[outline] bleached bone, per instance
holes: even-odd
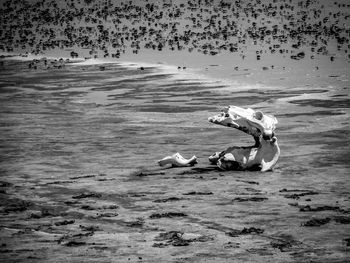
[[[195,164],[197,164],[197,157],[195,156],[193,156],[189,159],[185,159],[180,153],[176,153],[171,156],[168,156],[158,161],[158,163],[160,166],[164,166],[168,164],[171,164],[172,167],[181,167],[192,166]]]
[[[260,135],[271,136],[275,129],[278,122],[274,116],[264,114],[260,111],[256,111],[250,108],[246,109],[240,107],[234,106],[230,106],[223,109],[220,114],[214,116],[209,118],[208,120],[213,123],[242,130],[242,131],[255,137],[259,137]]]
[[[258,170],[265,171],[272,170],[274,166],[275,166],[280,155],[280,150],[274,132],[276,128],[277,120],[273,115],[267,115],[260,111],[256,111],[250,108],[246,109],[235,106],[230,106],[223,109],[220,114],[214,116],[209,118],[209,122],[229,127],[235,128],[253,136],[255,141],[255,145],[248,147],[238,147],[236,146],[230,147],[223,151],[215,153],[209,157],[209,161],[215,164],[220,168],[226,170]]]

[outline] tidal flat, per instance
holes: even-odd
[[[26,61],[5,60],[1,70],[0,84],[1,196],[0,227],[1,258],[6,262],[152,262],[156,259],[162,262],[232,262],[233,257],[235,262],[347,262],[349,250],[349,107],[346,91],[342,85],[329,87],[320,83],[308,88],[295,85],[256,89],[247,85],[244,92],[198,79],[185,79],[160,67],[150,66],[142,69],[119,64],[91,65],[68,64],[62,70],[29,70]],[[210,124],[207,119],[229,103],[231,97],[236,106],[252,107],[276,116],[279,122],[276,133],[281,149],[281,157],[273,172],[264,172],[221,171],[208,163],[208,156],[231,145],[253,145],[252,139],[240,131]],[[193,167],[177,168],[159,168],[156,161],[175,152],[179,152],[186,157],[197,155],[199,164]]]

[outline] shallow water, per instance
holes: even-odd
[[[297,86],[273,87],[260,90],[253,86],[242,91],[237,87],[211,84],[199,79],[185,80],[171,72],[153,66],[143,69],[107,63],[102,71],[99,65],[68,65],[58,70],[28,70],[28,62],[6,61],[0,71],[0,112],[1,228],[2,255],[7,262],[89,262],[97,262],[113,260],[154,262],[155,257],[163,262],[229,262],[233,256],[239,262],[260,262],[270,260],[277,262],[347,262],[349,249],[345,239],[349,237],[349,224],[337,221],[338,216],[349,220],[350,203],[349,166],[349,100],[345,83],[335,82],[331,87],[316,82],[313,87]],[[251,106],[276,115],[279,121],[277,133],[282,154],[274,172],[222,172],[209,165],[206,157],[231,145],[247,145],[253,143],[252,139],[238,131],[209,124],[206,119],[228,104],[246,107]],[[187,158],[195,154],[199,160],[198,168],[159,169],[155,161],[178,151]],[[158,245],[155,236],[168,231],[179,231],[196,236],[205,236],[202,242],[191,242],[188,246]],[[264,233],[232,237],[227,232],[252,226],[263,229]],[[331,219],[329,223],[319,226],[307,227],[302,224],[315,217]],[[181,212],[185,216],[158,218],[154,213]],[[299,211],[305,205],[312,207],[329,207],[323,211]],[[96,226],[100,230],[84,232],[82,226]],[[75,220],[71,223],[59,225],[62,220]],[[81,193],[89,193],[94,195],[82,197]],[[21,206],[20,200],[30,202]]]

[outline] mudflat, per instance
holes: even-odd
[[[119,64],[106,64],[103,71],[99,65],[67,65],[64,69],[32,71],[26,68],[27,62],[5,61],[1,77],[1,230],[1,258],[6,262],[152,262],[156,259],[165,262],[259,262],[273,261],[278,262],[347,262],[349,250],[349,123],[348,96],[343,88],[308,88],[310,96],[305,94],[305,87],[284,87],[264,90],[251,88],[243,92],[193,79],[183,79],[158,67],[126,67]],[[274,171],[265,173],[255,172],[221,171],[209,164],[208,156],[231,145],[253,145],[251,137],[239,131],[210,124],[206,119],[230,101],[239,106],[250,105],[267,113],[274,113],[279,121],[276,132],[281,149],[281,157]],[[177,168],[159,168],[156,161],[175,152],[179,152],[186,157],[197,155],[199,164],[193,167]]]
[[[349,28],[349,4],[345,1],[181,1],[73,1],[1,1],[0,60],[0,262],[322,262],[349,262],[350,226],[350,185],[348,176],[350,167]],[[276,132],[282,155],[273,171],[264,173],[248,171],[222,171],[208,161],[209,156],[230,146],[246,146],[254,144],[251,137],[237,130],[210,124],[207,119],[229,104],[253,109],[277,116],[278,122]],[[198,165],[180,168],[158,167],[157,161],[176,152],[187,158],[197,155]]]

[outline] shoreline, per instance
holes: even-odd
[[[304,59],[303,62],[295,62],[287,67],[282,65],[288,61],[281,61],[279,66],[270,65],[269,67],[261,65],[273,64],[261,61],[259,65],[252,61],[231,61],[229,57],[221,61],[219,56],[213,57],[209,57],[205,55],[197,55],[191,54],[187,55],[180,51],[177,57],[170,53],[165,56],[160,52],[152,52],[147,55],[138,54],[138,55],[127,54],[122,58],[118,59],[112,58],[91,58],[87,59],[81,58],[72,58],[68,56],[55,56],[50,53],[40,55],[26,54],[18,52],[0,52],[0,59],[10,60],[29,61],[46,59],[56,61],[62,59],[69,65],[90,65],[117,64],[125,67],[136,68],[156,67],[163,72],[172,75],[174,81],[198,81],[207,86],[223,86],[223,90],[242,91],[253,90],[257,89],[262,91],[279,89],[283,87],[293,89],[300,89],[305,88],[310,90],[311,94],[316,90],[324,88],[332,88],[335,79],[337,79],[340,87],[346,85],[350,80],[350,76],[347,69],[344,65],[345,61],[338,63],[326,63],[320,59],[319,63],[313,61]],[[317,69],[310,67],[308,63],[318,64]]]
[[[298,83],[298,77],[301,83],[306,83],[306,79],[298,75],[298,72],[288,72],[290,75],[288,80],[286,77],[275,85],[256,81],[256,78],[249,80],[246,76],[226,79],[213,77],[212,73],[202,69],[207,65],[204,63],[199,63],[195,62],[185,69],[178,69],[176,63],[169,64],[169,60],[165,60],[160,57],[144,58],[138,54],[137,56],[129,57],[128,61],[119,59],[72,59],[65,56],[63,60],[69,59],[68,65],[76,66],[101,65],[115,64],[125,67],[136,69],[151,67],[157,68],[157,70],[149,75],[166,74],[176,83],[197,83],[207,88],[202,91],[208,92],[213,96],[221,96],[225,95],[230,96],[255,96],[260,93],[265,96],[271,94],[271,99],[263,102],[246,104],[246,107],[260,108],[276,115],[288,115],[284,108],[286,107],[293,112],[299,112],[303,110],[308,112],[312,112],[325,109],[323,104],[317,106],[317,101],[335,101],[339,100],[350,101],[350,95],[347,90],[346,85],[349,81],[348,76],[345,72],[341,73],[337,76],[332,76],[330,72],[322,78],[315,75],[309,77],[309,83],[304,85]],[[58,60],[63,57],[29,55],[24,57],[19,54],[13,53],[5,53],[12,56],[6,59],[26,61],[45,58],[54,60]],[[278,68],[273,70],[262,70],[262,78],[272,77],[274,72],[278,77],[281,72]],[[220,74],[225,74],[225,70],[232,70],[227,66],[212,65]],[[292,103],[298,101],[315,101],[315,105],[309,105],[305,104],[303,109],[297,104]],[[350,112],[343,108],[340,120],[350,116]],[[334,123],[333,128],[343,126],[336,122],[337,118],[333,117],[327,121]],[[274,95],[286,93],[286,97],[280,97],[274,100]],[[332,128],[322,125],[322,130],[329,130]],[[217,107],[224,107],[229,105],[218,103]],[[305,73],[305,75],[310,75],[310,73]],[[0,53],[0,56],[5,54]]]

